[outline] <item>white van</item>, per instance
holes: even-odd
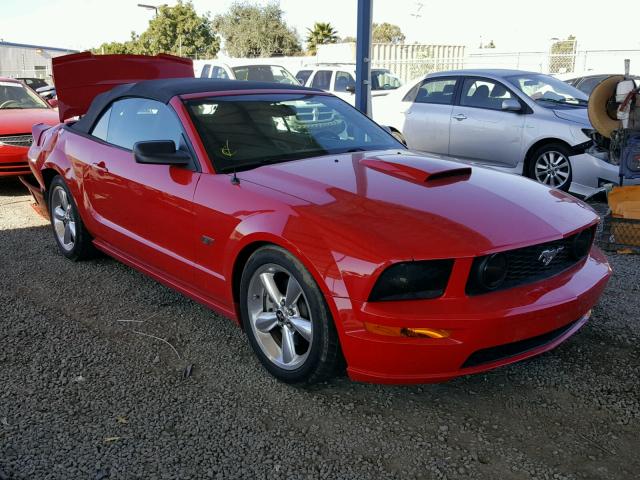
[[[352,65],[344,65],[340,66],[319,66],[307,67],[299,70],[296,75],[297,80],[304,86],[318,88],[332,93],[353,105],[355,102],[355,67]],[[373,97],[386,95],[391,91],[400,87],[402,83],[399,78],[392,74],[388,69],[378,68],[373,68],[371,71],[371,91]]]
[[[207,78],[230,79],[269,82],[298,85],[299,83],[293,75],[285,68],[279,65],[260,64],[231,65],[221,62],[207,62],[205,63],[199,63],[200,70],[195,72],[196,76],[202,78]]]

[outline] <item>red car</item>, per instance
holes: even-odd
[[[89,257],[95,247],[240,323],[263,366],[281,381],[307,384],[331,377],[344,358],[349,376],[355,380],[386,383],[436,382],[505,365],[553,349],[584,325],[611,275],[607,260],[593,243],[598,216],[584,202],[524,178],[412,153],[381,127],[338,98],[318,90],[296,86],[222,80],[173,78],[114,85],[146,78],[192,76],[189,62],[173,57],[125,57],[80,54],[53,59],[62,120],[81,114],[81,119],[52,128],[34,127],[36,142],[29,152],[37,183],[31,190],[49,210],[55,239],[62,254],[75,261]]]
[[[51,108],[46,102],[28,87],[21,82],[17,80],[0,77],[0,177],[30,174],[30,169],[27,163],[27,153],[32,141],[31,131],[34,124],[42,123],[53,126],[59,123],[58,113]]]

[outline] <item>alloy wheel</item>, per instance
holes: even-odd
[[[247,301],[250,324],[260,349],[271,362],[278,367],[287,370],[293,370],[303,365],[309,354],[313,339],[313,325],[310,307],[301,285],[289,271],[280,265],[266,263],[255,271],[249,283]]]
[[[52,193],[52,203],[51,208],[54,230],[59,243],[65,251],[71,251],[74,247],[76,239],[76,224],[75,217],[72,205],[65,190],[61,186],[56,186]]]
[[[541,183],[551,187],[558,188],[564,185],[569,179],[571,171],[569,160],[565,155],[557,151],[552,150],[541,153],[536,160],[534,167],[534,172],[536,180]]]

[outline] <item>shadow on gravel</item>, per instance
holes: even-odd
[[[0,178],[0,197],[9,197],[20,196],[30,194],[26,188],[20,181],[17,177],[9,177],[7,178]]]

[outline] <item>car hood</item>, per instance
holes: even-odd
[[[442,258],[472,256],[561,238],[597,221],[598,217],[588,205],[558,190],[553,190],[522,177],[433,157],[404,152],[371,152],[320,157],[261,167],[239,174],[241,181],[253,182],[304,200],[308,204],[292,206],[300,215],[310,218],[318,232],[308,232],[308,236],[320,233],[335,251],[348,255],[358,252],[375,262],[381,259]]]
[[[587,127],[591,127],[591,125],[588,116],[587,108],[571,108],[569,109],[554,109],[553,113],[559,118],[573,122],[578,123]]]
[[[55,110],[47,108],[39,109],[8,109],[0,110],[0,135],[31,134],[33,125],[41,123],[53,126],[59,123],[58,114]]]

